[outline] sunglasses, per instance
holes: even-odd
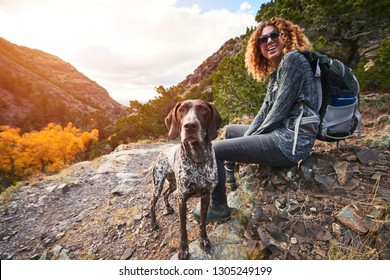
[[[260,45],[265,44],[267,43],[269,38],[271,38],[271,40],[274,40],[278,38],[279,36],[279,30],[277,29],[275,29],[268,35],[259,36],[257,40],[257,45],[260,46]]]

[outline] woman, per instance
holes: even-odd
[[[219,181],[213,193],[207,219],[223,222],[230,218],[230,211],[227,203],[225,182],[233,189],[236,187],[234,179],[234,162],[247,163],[254,163],[279,167],[292,167],[309,155],[314,143],[318,129],[319,120],[318,115],[306,107],[317,109],[318,105],[316,85],[311,67],[303,55],[298,52],[312,48],[310,42],[302,32],[300,27],[287,20],[279,18],[273,18],[269,21],[261,23],[251,36],[248,43],[246,55],[246,65],[250,74],[261,83],[270,73],[270,77],[265,99],[260,110],[251,125],[229,125],[226,130],[225,139],[212,143],[217,159]],[[199,207],[193,211],[195,218],[200,219]],[[304,107],[303,103],[309,106]]]

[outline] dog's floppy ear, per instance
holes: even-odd
[[[180,101],[179,104],[178,102],[174,108],[173,108],[165,119],[165,124],[169,131],[168,133],[168,137],[171,139],[174,139],[178,137],[180,133],[179,126],[179,124],[177,120],[177,110],[181,104]]]
[[[212,113],[212,117],[208,130],[208,136],[209,140],[214,140],[218,135],[218,130],[220,127],[222,123],[222,121],[221,117],[219,113],[216,109],[213,104],[208,103],[208,104],[211,109]]]

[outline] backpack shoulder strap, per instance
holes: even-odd
[[[322,105],[323,94],[322,91],[321,74],[321,70],[319,64],[320,59],[318,57],[317,60],[316,67],[316,71],[314,74],[315,81],[317,89],[318,94],[317,98],[318,102],[317,112],[319,112]]]
[[[295,122],[294,133],[293,144],[292,155],[295,155],[295,152],[298,138],[299,128],[301,121],[301,120],[303,116],[303,103],[300,103],[301,111]]]
[[[318,106],[316,111],[317,113],[319,112],[322,105],[323,94],[322,89],[321,77],[322,75],[320,65],[320,63],[322,55],[319,53],[312,51],[306,50],[300,52],[307,60],[309,63],[312,69],[314,76],[317,89],[318,93],[317,98],[318,102]]]

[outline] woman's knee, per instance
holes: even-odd
[[[224,150],[224,143],[223,145],[224,140],[217,140],[212,143],[212,147],[214,151],[215,155],[217,159],[220,159],[221,152],[222,154]]]
[[[226,127],[225,136],[224,138],[226,139],[230,139],[240,137],[242,137],[248,129],[249,127],[249,125],[230,124]]]

